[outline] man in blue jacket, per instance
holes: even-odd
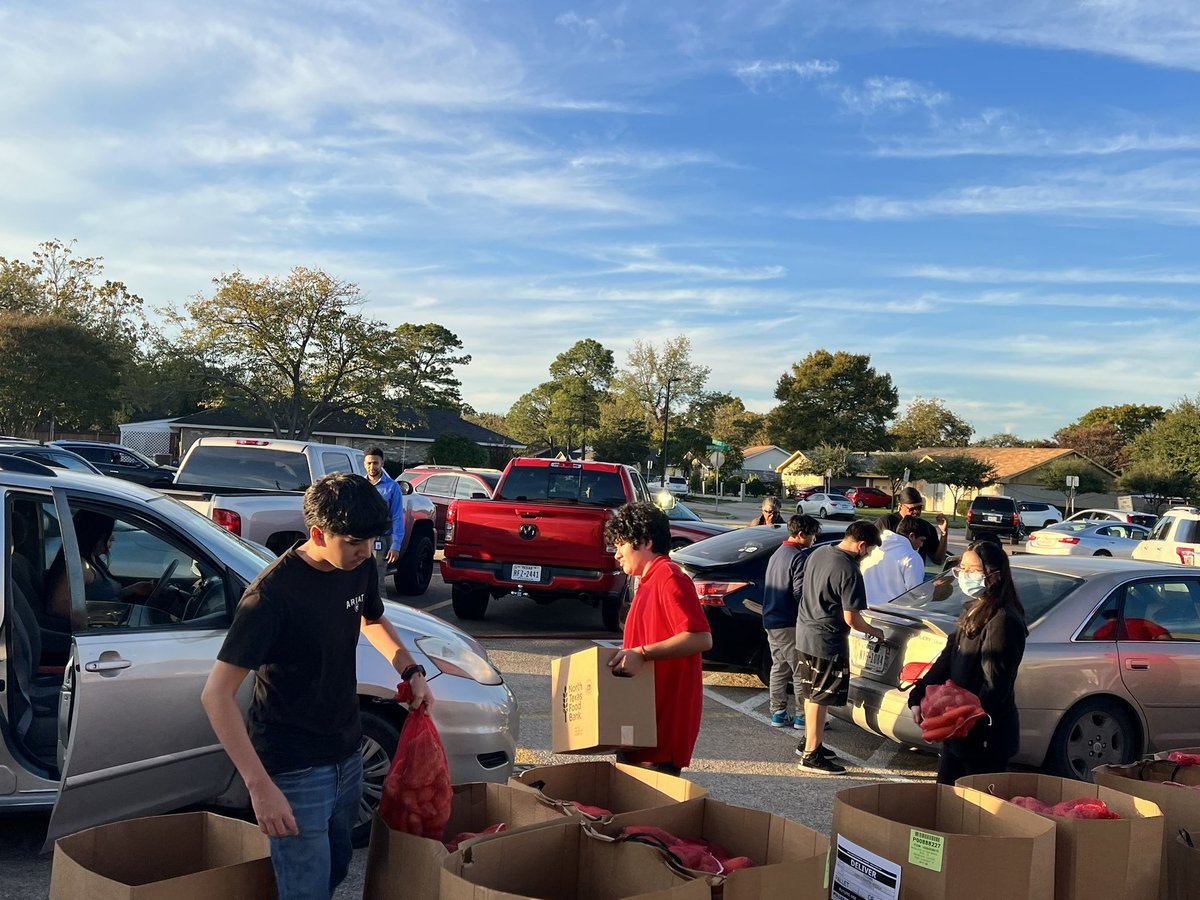
[[[799,602],[802,594],[805,563],[820,529],[820,524],[811,516],[798,514],[790,517],[787,524],[789,536],[773,554],[766,569],[763,599],[763,622],[772,659],[769,682],[772,727],[792,726],[799,729],[804,727],[795,632]],[[796,714],[794,718],[787,713],[787,685],[790,680],[794,685]]]
[[[394,565],[400,560],[405,528],[403,501],[403,495],[400,484],[390,477],[384,469],[383,451],[377,447],[370,447],[365,450],[364,463],[368,480],[374,485],[387,504],[392,523],[389,546],[386,552],[386,565]]]

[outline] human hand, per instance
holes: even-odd
[[[251,802],[260,830],[269,837],[296,836],[299,832],[289,801],[274,782],[268,779],[260,786],[249,791]]]
[[[432,692],[424,676],[417,672],[408,681],[412,695],[412,699],[409,704],[409,709],[415,709],[421,706],[425,707],[427,712],[431,711],[434,700]]]
[[[386,561],[389,565],[397,563],[399,560],[401,555],[399,551],[395,549],[388,549],[386,556]]]
[[[153,591],[155,582],[151,581],[140,581],[130,585],[125,589],[128,595],[140,598],[148,597]]]
[[[913,706],[909,708],[912,714],[913,719],[916,725],[920,726],[923,720],[923,716],[920,710],[919,706]]]
[[[638,649],[622,649],[617,651],[608,663],[616,675],[631,676],[637,676],[645,662],[645,658],[642,651]]]
[[[939,513],[935,519],[937,527],[941,535],[943,536],[947,535],[949,526],[948,525],[948,521],[943,514]]]

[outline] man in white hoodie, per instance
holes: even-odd
[[[924,563],[918,551],[926,538],[919,528],[910,518],[892,514],[880,520],[881,546],[875,548],[861,563],[861,570],[865,585],[868,604],[886,603],[924,581]]]

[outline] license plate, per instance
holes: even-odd
[[[984,518],[986,522],[993,523],[997,523],[997,524],[1001,522],[1001,517],[997,515],[985,515]]]
[[[863,674],[878,675],[884,673],[890,664],[892,657],[892,647],[884,644],[872,644],[865,640],[853,640],[851,646],[851,661],[853,665],[861,669]]]
[[[515,581],[533,581],[540,582],[542,577],[542,566],[530,565],[513,564],[511,574],[511,579]]]

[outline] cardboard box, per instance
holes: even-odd
[[[1055,827],[1053,821],[976,790],[928,783],[886,783],[842,790],[835,797],[830,879],[833,899],[873,896],[921,900],[1054,900]],[[871,885],[842,888],[857,878]]]
[[[269,842],[255,824],[204,812],[134,819],[93,828],[59,839],[54,847],[50,900],[190,900],[269,900],[276,897],[275,880],[269,857]]]
[[[1192,833],[1182,829],[1174,836],[1172,851],[1169,853],[1170,861],[1170,889],[1168,893],[1168,900],[1200,900],[1200,832]]]
[[[572,822],[477,843],[447,857],[441,875],[441,900],[510,900],[514,898],[540,898],[544,900],[617,900],[621,898],[643,898],[657,900],[710,900],[710,888],[706,882],[689,878],[671,869],[656,850],[644,845],[612,841],[590,834],[583,822]]]
[[[1160,897],[1166,898],[1172,889],[1170,871],[1171,856],[1179,852],[1175,837],[1181,829],[1200,834],[1200,767],[1183,767],[1164,759],[1150,759],[1127,765],[1105,765],[1092,770],[1094,783],[1153,802],[1162,812],[1164,819],[1163,858]],[[1180,784],[1190,786],[1195,789],[1177,786]]]
[[[1104,786],[1034,773],[1001,773],[960,778],[955,784],[989,793],[1005,800],[1018,796],[1032,796],[1048,804],[1084,797],[1097,797],[1122,818],[1115,820],[1083,820],[1060,817],[1051,817],[1056,827],[1056,900],[1086,900],[1111,894],[1132,898],[1153,898],[1159,896],[1162,860],[1163,815],[1154,803]]]
[[[616,676],[607,664],[617,651],[609,648],[592,647],[569,656],[554,659],[551,664],[552,752],[557,753],[590,752],[618,749],[654,747],[657,743],[653,662],[644,666],[636,677]]]
[[[626,826],[653,825],[679,837],[703,839],[719,845],[731,856],[747,856],[756,863],[755,867],[720,876],[693,870],[692,875],[706,880],[713,888],[713,897],[729,900],[765,900],[771,898],[794,900],[824,900],[829,896],[825,879],[830,840],[811,829],[777,815],[727,804],[708,797],[701,797],[666,806],[618,815],[597,830],[616,838]]]
[[[547,804],[562,807],[571,815],[595,821],[594,817],[583,815],[572,804],[576,802],[607,810],[609,814],[598,818],[606,822],[612,815],[660,807],[684,800],[707,796],[708,790],[686,779],[657,772],[646,768],[603,761],[594,761],[539,767],[525,771],[509,781],[535,790]]]
[[[441,867],[449,853],[442,842],[391,830],[376,813],[372,828],[365,873],[364,900],[408,900],[412,898],[435,898],[439,896]],[[525,788],[487,783],[474,783],[455,787],[445,837],[449,840],[464,832],[477,832],[501,822],[507,826],[505,831],[473,839],[463,845],[569,821],[566,810],[545,804],[537,793]]]

